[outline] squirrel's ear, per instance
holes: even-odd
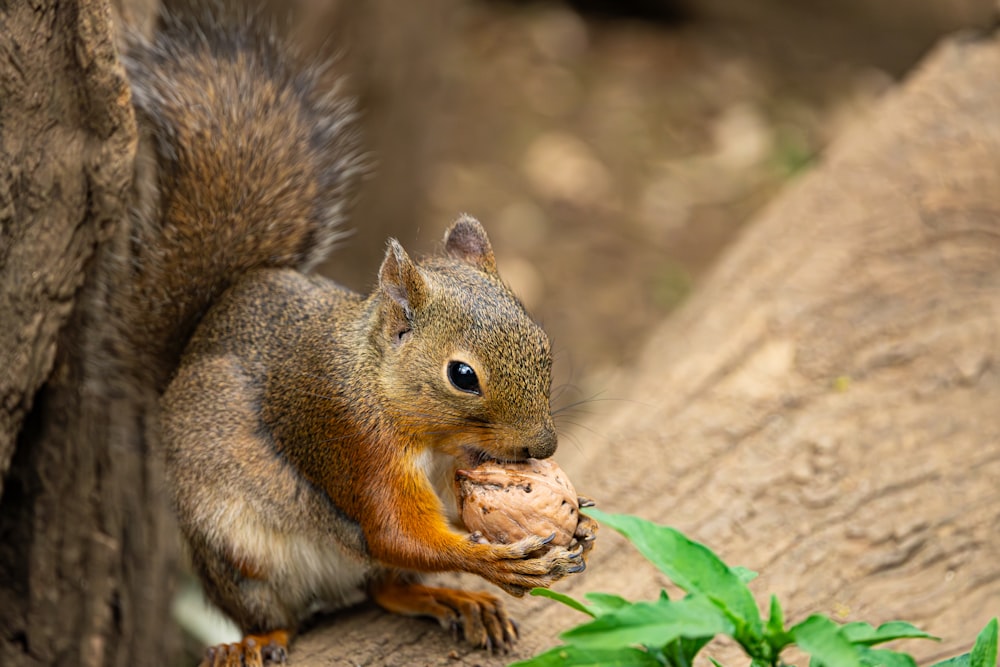
[[[470,216],[463,214],[448,230],[445,235],[445,250],[450,257],[472,264],[487,273],[496,276],[498,272],[493,251],[485,230],[480,222]]]
[[[389,239],[385,257],[379,271],[379,287],[384,297],[383,312],[387,315],[386,324],[392,331],[394,342],[401,342],[405,334],[410,331],[415,311],[425,303],[428,292],[427,284],[414,263],[396,239]]]

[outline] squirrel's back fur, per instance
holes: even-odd
[[[364,168],[351,100],[329,85],[326,66],[293,66],[297,60],[258,16],[220,17],[211,9],[196,18],[166,15],[152,40],[130,35],[124,60],[131,85],[134,105],[148,145],[141,148],[137,161],[130,255],[131,302],[146,304],[139,321],[126,323],[125,329],[153,368],[157,384],[162,384],[202,314],[235,277],[256,267],[291,267],[305,271],[324,259],[335,241],[345,233],[340,226]],[[153,340],[166,348],[147,349]]]

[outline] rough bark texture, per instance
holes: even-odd
[[[1000,40],[952,40],[941,47],[881,109],[873,123],[836,144],[823,164],[791,189],[749,228],[694,299],[655,336],[642,363],[622,376],[617,402],[596,403],[590,425],[597,433],[562,451],[561,460],[580,490],[609,510],[631,512],[680,527],[730,560],[762,572],[753,587],[759,594],[778,593],[792,621],[818,611],[845,620],[883,621],[905,617],[945,640],[906,645],[923,662],[967,649],[1000,601],[1000,490],[999,350],[1000,346],[1000,206],[995,195],[1000,189]],[[503,664],[513,656],[491,657],[459,647],[431,623],[391,617],[370,609],[344,615],[300,638],[292,655],[295,665]],[[571,593],[602,589],[632,598],[652,597],[664,580],[608,531],[602,535],[587,573],[559,587]],[[556,632],[581,619],[552,602],[529,599],[511,604],[522,623],[523,639],[515,658],[554,644]],[[724,663],[733,649],[719,648]]]
[[[0,142],[0,280],[6,296],[0,303],[0,355],[4,373],[0,377],[0,476],[7,471],[14,451],[14,439],[37,391],[53,366],[58,332],[72,313],[75,294],[83,281],[85,265],[100,238],[108,234],[107,227],[115,222],[115,189],[123,186],[113,173],[101,173],[103,142],[122,128],[121,91],[124,82],[111,73],[117,66],[109,43],[102,36],[98,9],[82,7],[78,14],[55,11],[54,3],[5,3],[0,9],[0,48],[4,52],[0,64]]]
[[[127,203],[136,133],[127,86],[114,46],[110,11],[106,2],[82,0],[73,4],[39,0],[0,3],[0,142],[0,305],[0,366],[0,473],[5,473],[0,509],[0,665],[107,665],[164,664],[171,632],[165,628],[174,550],[159,487],[158,458],[144,431],[145,416],[155,401],[147,393],[123,390],[129,383],[112,354],[110,320],[102,295],[115,285],[108,272],[107,240],[126,232],[120,224]]]

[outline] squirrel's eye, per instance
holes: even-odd
[[[472,367],[465,363],[460,361],[451,361],[448,365],[447,374],[449,379],[453,386],[462,391],[475,394],[481,394],[479,382],[476,373]]]

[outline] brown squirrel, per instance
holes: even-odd
[[[316,609],[342,607],[363,591],[391,612],[432,616],[478,646],[507,650],[518,630],[495,595],[423,586],[418,573],[444,571],[474,572],[516,596],[581,570],[594,537],[594,522],[581,520],[574,548],[549,547],[545,538],[531,537],[509,545],[490,544],[453,528],[456,512],[452,486],[455,466],[550,457],[558,445],[549,402],[551,358],[548,338],[500,279],[488,237],[479,222],[463,215],[446,233],[442,256],[415,263],[395,240],[390,240],[374,291],[361,297],[325,278],[305,275],[329,250],[363,167],[351,104],[324,90],[321,67],[296,67],[279,41],[253,22],[167,16],[151,41],[132,37],[124,58],[138,118],[148,145],[137,161],[130,280],[121,311],[134,346],[143,351],[154,384],[162,393],[160,422],[169,486],[179,523],[208,596],[247,635],[240,644],[208,649],[204,665],[281,663],[299,623]]]

